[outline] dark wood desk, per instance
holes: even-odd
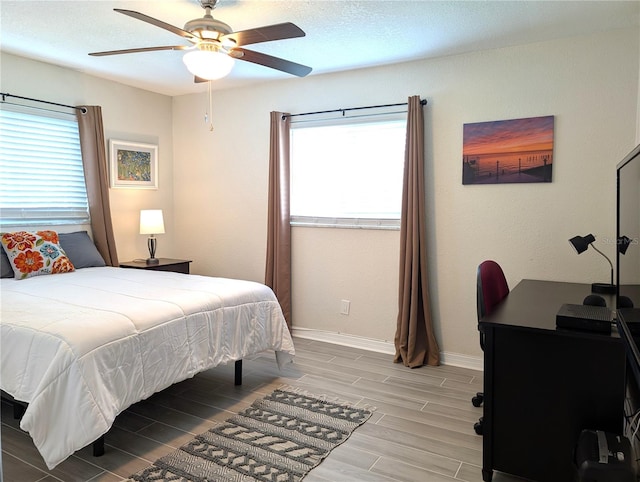
[[[569,482],[576,479],[573,452],[581,429],[597,429],[622,434],[625,390],[625,353],[623,344],[614,328],[611,335],[556,329],[555,315],[563,303],[582,304],[583,299],[590,294],[590,285],[558,282],[523,280],[510,293],[497,310],[479,325],[485,336],[484,365],[484,395],[483,480],[490,481],[494,470],[541,482]],[[612,296],[608,298],[608,306],[614,306]]]

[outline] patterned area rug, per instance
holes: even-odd
[[[302,480],[307,473],[327,456],[331,450],[345,441],[357,427],[365,422],[372,414],[373,407],[354,407],[349,404],[312,395],[292,387],[281,387],[266,397],[255,401],[250,407],[206,432],[197,436],[179,449],[159,459],[152,465],[130,477],[127,481],[146,482],[184,481],[195,482],[250,482],[254,481],[277,482],[293,482]]]

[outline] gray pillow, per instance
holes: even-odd
[[[71,233],[58,233],[59,241],[61,246],[73,264],[76,269],[80,269],[90,267],[104,267],[106,263],[100,254],[86,231],[80,231]]]
[[[0,278],[13,278],[14,274],[12,266],[4,249],[0,246]]]

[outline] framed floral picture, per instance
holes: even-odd
[[[158,189],[158,146],[151,144],[137,143],[126,141],[110,139],[109,143],[110,157],[110,187],[118,188]]]

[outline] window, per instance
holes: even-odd
[[[398,229],[400,222],[406,128],[406,119],[404,115],[400,118],[396,115],[364,120],[362,118],[327,121],[292,123],[291,132],[291,209],[292,225],[307,225]]]
[[[3,104],[0,110],[0,222],[5,225],[28,225],[83,224],[89,222],[88,205],[81,154],[77,121],[73,115],[40,110],[35,113],[24,108]]]

